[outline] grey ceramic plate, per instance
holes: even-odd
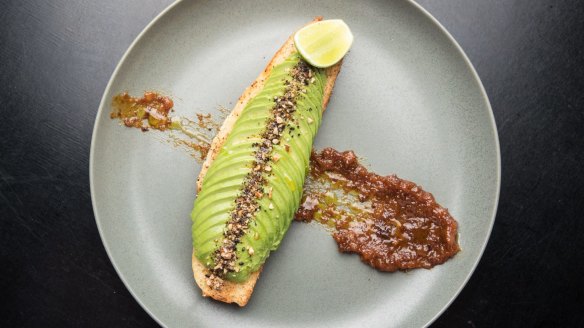
[[[91,192],[96,219],[105,247],[119,275],[139,303],[161,324],[168,327],[221,326],[232,324],[238,327],[319,326],[414,327],[426,325],[438,316],[456,296],[472,273],[488,240],[495,214],[499,189],[499,148],[492,112],[480,81],[470,63],[454,40],[427,12],[411,1],[332,1],[256,1],[237,2],[215,1],[183,1],[174,4],[150,24],[129,49],[114,73],[104,95],[96,121],[91,152]],[[393,173],[416,182],[432,193],[459,221],[462,252],[445,264],[432,269],[390,274],[378,272],[361,263],[357,256],[338,254],[334,240],[317,225],[293,224],[279,250],[270,257],[248,307],[240,308],[202,298],[191,275],[191,251],[190,214],[195,194],[195,179],[200,167],[192,158],[157,140],[154,133],[143,135],[136,130],[123,128],[108,117],[112,95],[125,90],[138,94],[146,90],[160,90],[174,96],[177,114],[191,116],[198,111],[213,111],[219,105],[230,106],[257,75],[288,35],[316,15],[345,19],[355,35],[354,44],[345,61],[316,143],[316,147],[332,146],[340,150],[351,149],[365,157],[373,170],[382,174]]]

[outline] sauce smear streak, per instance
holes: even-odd
[[[305,222],[316,221],[330,228],[341,252],[356,253],[360,255],[362,261],[379,270],[389,272],[419,268],[429,268],[445,262],[460,250],[457,239],[457,223],[447,210],[439,205],[431,194],[423,190],[414,183],[392,176],[381,176],[371,172],[361,165],[352,151],[339,152],[331,148],[325,148],[321,153],[312,152],[310,171],[307,179],[300,209],[296,212],[296,220]]]
[[[172,115],[174,103],[171,98],[152,91],[147,91],[140,97],[132,97],[126,92],[115,95],[112,100],[112,108],[110,114],[110,118],[118,120],[127,127],[140,129],[141,131],[146,132],[152,129],[163,132],[167,142],[175,146],[185,148],[199,162],[204,161],[209,150],[212,140],[228,113],[227,109],[219,108],[220,116],[217,120],[209,114],[196,114],[196,120]]]

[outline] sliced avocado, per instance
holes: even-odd
[[[271,163],[271,171],[265,175],[266,182],[264,195],[256,201],[261,206],[251,220],[244,234],[239,240],[236,249],[237,272],[229,272],[223,277],[232,281],[244,281],[264,263],[272,250],[276,250],[288,228],[299,205],[313,142],[322,118],[322,102],[326,77],[324,70],[311,67],[314,77],[301,94],[296,99],[296,109],[281,135],[279,143],[273,146],[271,156],[278,159]],[[220,247],[231,212],[235,207],[235,200],[241,192],[247,174],[253,169],[255,145],[260,142],[262,133],[266,128],[266,123],[272,116],[272,109],[275,105],[275,97],[282,96],[291,78],[290,71],[302,60],[296,52],[289,57],[282,63],[274,67],[261,92],[246,105],[219,153],[205,175],[201,191],[198,195],[191,215],[193,223],[192,231],[195,256],[211,270],[214,266],[214,253]]]

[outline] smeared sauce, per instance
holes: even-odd
[[[114,96],[112,103],[112,110],[109,116],[113,119],[118,118],[125,126],[138,128],[145,132],[151,128],[163,131],[167,129],[171,124],[171,120],[169,114],[175,104],[169,97],[163,96],[155,92],[145,92],[143,97],[139,98],[130,96],[127,92]]]
[[[169,97],[153,91],[147,91],[140,97],[132,97],[126,91],[113,97],[110,117],[118,120],[127,127],[139,129],[144,132],[155,130],[162,134],[162,139],[173,146],[185,150],[200,163],[205,159],[210,148],[211,142],[229,111],[223,107],[219,108],[220,114],[218,120],[210,114],[197,113],[194,119],[172,115],[174,111],[174,101]]]
[[[312,152],[310,172],[306,182],[301,206],[296,215],[296,220],[308,222],[315,221],[327,226],[330,230],[341,252],[356,253],[360,255],[362,261],[381,271],[393,271],[420,268],[429,268],[443,263],[459,251],[457,239],[457,223],[447,210],[439,205],[431,194],[423,190],[414,183],[399,178],[394,175],[382,176],[370,172],[360,164],[352,151],[339,152],[331,148],[326,148],[321,153]]]

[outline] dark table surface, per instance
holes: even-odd
[[[116,64],[128,46],[146,24],[172,1],[168,0],[37,1],[5,0],[0,3],[0,228],[1,290],[0,327],[155,327],[155,323],[131,296],[116,274],[101,243],[94,219],[90,198],[88,170],[92,127],[101,95]],[[450,31],[464,49],[477,69],[492,103],[501,143],[502,183],[498,214],[488,247],[473,277],[448,310],[434,323],[434,327],[547,326],[584,326],[584,37],[584,2],[577,0],[421,0],[422,4]]]

